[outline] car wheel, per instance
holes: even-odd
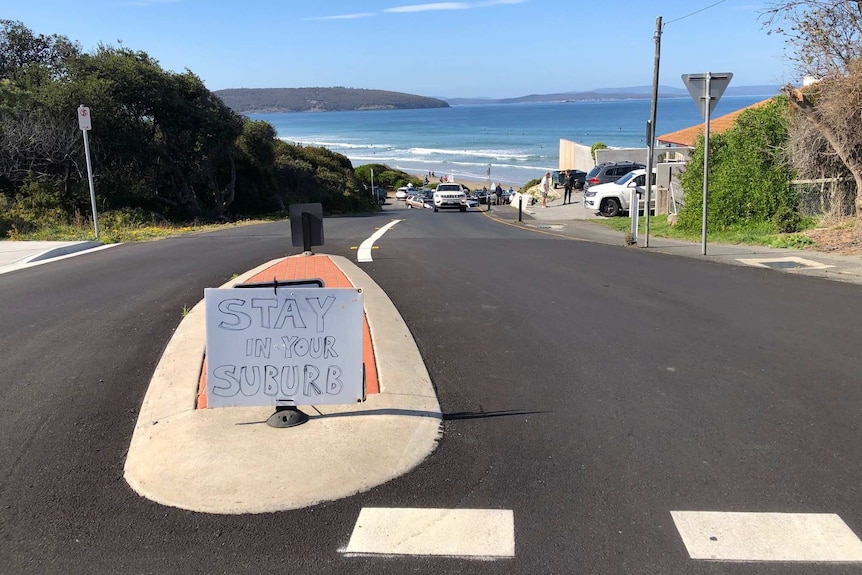
[[[600,207],[599,214],[605,217],[614,217],[620,214],[621,208],[620,203],[617,199],[613,198],[608,198],[603,201]]]
[[[434,212],[438,212],[438,207],[435,206],[433,209]]]
[[[412,209],[413,207],[413,205],[412,204],[408,204],[408,209]]]
[[[464,206],[460,207],[460,212],[466,212],[466,207],[462,207]]]

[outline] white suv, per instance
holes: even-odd
[[[600,215],[607,217],[613,217],[619,215],[623,212],[628,212],[632,193],[638,193],[642,198],[645,194],[646,176],[646,169],[637,169],[626,174],[614,182],[595,185],[584,191],[583,204],[586,209],[597,210]],[[655,208],[655,184],[656,176],[654,170],[652,176],[651,210]]]
[[[433,195],[433,208],[435,213],[440,209],[458,209],[462,212],[465,212],[467,208],[466,195],[461,185],[456,183],[439,183],[436,188]]]

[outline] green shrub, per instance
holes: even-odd
[[[607,149],[608,147],[607,145],[602,142],[595,142],[591,147],[591,155],[594,162],[595,162],[596,158],[596,150],[601,149]]]
[[[787,141],[786,98],[779,97],[761,106],[747,110],[738,117],[730,130],[716,135],[710,138],[708,225],[711,230],[725,230],[740,226],[767,224],[775,231],[797,231],[802,220],[798,213],[798,198],[790,183],[794,176],[787,162],[784,149]],[[679,215],[679,226],[690,231],[701,228],[703,177],[704,142],[701,136],[681,181],[685,192],[685,205]]]

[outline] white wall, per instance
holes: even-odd
[[[560,139],[559,168],[560,171],[568,169],[575,169],[587,172],[595,165],[591,153],[591,147],[568,140]]]

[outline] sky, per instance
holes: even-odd
[[[80,43],[84,51],[93,51],[101,44],[146,52],[165,69],[182,73],[187,69],[199,76],[210,90],[237,88],[345,87],[389,90],[436,97],[477,97],[500,98],[608,88],[652,85],[654,63],[656,18],[662,16],[660,84],[683,88],[681,73],[733,72],[732,86],[797,83],[780,36],[766,34],[761,13],[766,4],[741,0],[689,0],[682,2],[643,0],[487,0],[421,3],[414,0],[247,0],[240,2],[205,0],[0,0],[0,18],[20,21],[37,34],[60,34]]]

